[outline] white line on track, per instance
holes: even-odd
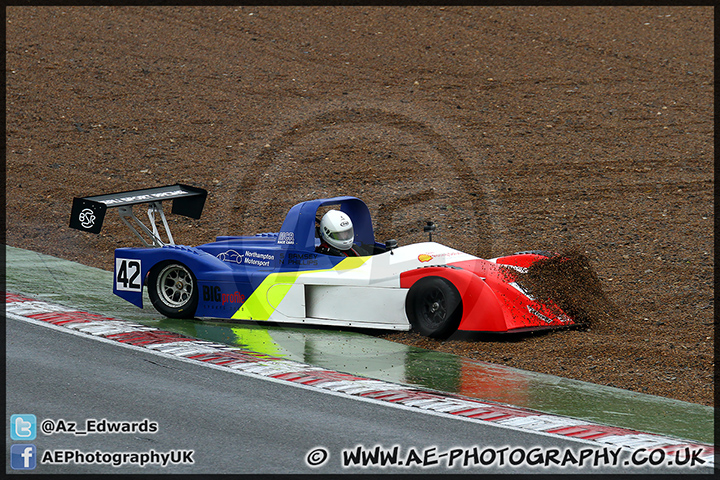
[[[140,352],[258,379],[343,398],[385,406],[405,411],[485,425],[502,429],[600,447],[610,444],[628,450],[634,450],[641,447],[673,449],[689,445],[706,447],[704,458],[708,464],[714,465],[714,449],[710,446],[665,436],[612,427],[558,415],[550,415],[522,408],[463,398],[429,390],[419,390],[413,387],[349,375],[281,358],[253,357],[248,351],[222,344],[200,340],[127,321],[96,315],[66,307],[11,294],[6,294],[6,317],[13,319]],[[150,339],[154,342],[141,346],[102,336],[137,334],[140,339],[125,337],[126,341],[145,341],[144,334],[158,334]],[[599,430],[600,435],[594,435],[592,440],[551,430]],[[222,359],[225,364],[217,364],[187,356],[204,354],[217,355],[214,359]],[[307,385],[298,381],[308,377],[317,384]],[[384,399],[361,396],[369,393],[376,393]],[[276,378],[287,374],[295,380]],[[66,325],[55,325],[52,321],[64,322]],[[44,319],[30,317],[50,315]],[[480,417],[465,416],[457,412]]]
[[[401,410],[474,423],[479,423],[478,420],[466,417],[449,414],[432,410],[427,410],[401,404],[388,402],[371,398],[357,396],[339,391],[331,390],[275,378],[237,369],[233,369],[210,363],[202,362],[152,349],[123,343],[97,336],[91,335],[75,330],[7,312],[7,317],[84,338],[89,338],[101,342],[170,359],[252,378],[264,380],[309,391],[318,392],[333,396],[380,405]],[[598,446],[598,442],[531,430],[490,422],[481,423],[498,428],[526,433],[532,433],[536,435],[554,438],[561,438],[574,441],[581,444]],[[397,389],[402,389],[408,387],[398,384]]]

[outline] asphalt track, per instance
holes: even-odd
[[[285,325],[262,325],[201,321],[174,320],[162,318],[150,305],[145,293],[145,309],[139,309],[109,293],[113,273],[23,249],[6,247],[7,282],[10,288],[37,298],[72,306],[81,310],[117,317],[196,338],[241,347],[273,356],[361,376],[459,394],[467,397],[507,404],[599,423],[708,443],[714,440],[714,408],[701,405],[497,365],[424,349],[409,347],[356,332],[328,329],[296,328]]]
[[[182,450],[192,451],[193,464],[143,467],[98,465],[40,465],[36,473],[403,473],[408,471],[470,473],[557,473],[596,472],[619,473],[628,457],[623,451],[619,466],[580,469],[550,463],[548,467],[494,462],[487,466],[456,467],[448,470],[448,457],[440,457],[444,452],[464,450],[472,455],[473,448],[515,451],[579,450],[597,446],[585,441],[500,427],[341,395],[328,393],[221,370],[148,351],[129,348],[8,317],[6,325],[6,414],[33,413],[40,419],[62,419],[83,425],[90,419],[141,421],[146,418],[158,424],[157,433],[74,435],[66,432],[37,437],[38,452],[76,449],[86,452],[134,452]],[[370,449],[377,445],[387,448],[399,446],[401,458],[413,450],[429,456],[430,467],[416,461],[411,468],[406,465],[381,468],[342,467],[343,449],[354,449],[358,444]],[[318,446],[326,449],[330,457],[319,467],[310,467],[305,460]],[[653,467],[646,465],[642,468],[629,467],[633,473],[679,473],[678,467],[663,465]],[[711,469],[699,467],[693,473],[712,473]]]

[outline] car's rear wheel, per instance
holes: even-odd
[[[148,278],[148,294],[152,304],[159,313],[171,318],[190,318],[194,316],[198,303],[198,291],[197,280],[188,267],[178,262],[170,261],[161,263],[151,269]]]
[[[406,300],[406,312],[413,330],[425,336],[436,338],[444,338],[456,331],[462,316],[462,302],[459,292],[451,282],[441,277],[426,277],[415,283],[409,291]]]

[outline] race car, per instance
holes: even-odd
[[[315,199],[299,203],[290,208],[278,232],[246,236],[218,236],[215,241],[194,247],[175,244],[162,208],[162,201],[173,200],[172,212],[192,218],[200,218],[207,194],[203,189],[179,184],[175,185],[73,199],[70,227],[94,233],[100,232],[107,208],[119,208],[121,220],[131,228],[144,244],[143,248],[117,248],[115,254],[113,293],[142,309],[144,287],[155,309],[164,316],[175,318],[218,318],[245,321],[357,327],[373,329],[412,330],[429,337],[444,338],[457,331],[486,332],[514,332],[563,327],[575,324],[574,320],[554,305],[540,303],[507,273],[507,269],[522,271],[548,255],[537,252],[523,252],[491,259],[482,259],[433,241],[400,246],[394,241],[376,242],[369,208],[362,200],[349,196]],[[350,220],[353,234],[347,250],[339,254],[322,249],[323,238],[318,211],[329,208]],[[148,204],[149,228],[134,215],[132,205]],[[164,226],[167,240],[161,238],[157,222]]]

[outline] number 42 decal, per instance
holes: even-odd
[[[115,276],[116,290],[121,291],[131,291],[142,292],[142,284],[140,280],[141,268],[141,261],[137,259],[132,259],[116,258],[115,271]]]

